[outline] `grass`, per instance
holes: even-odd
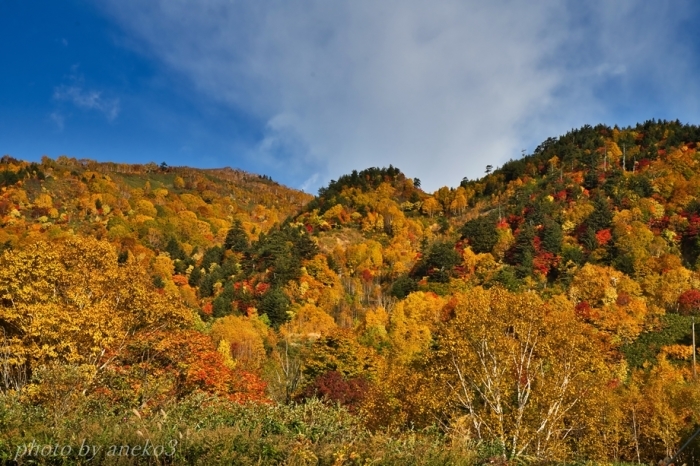
[[[404,465],[461,465],[474,464],[477,460],[473,451],[465,446],[451,445],[438,431],[404,432],[371,432],[364,428],[359,420],[342,408],[330,407],[318,401],[297,405],[238,405],[224,400],[201,395],[196,395],[172,404],[168,409],[153,413],[120,410],[89,402],[56,421],[54,415],[43,408],[30,406],[11,396],[0,397],[0,461],[10,462],[16,459],[18,464],[93,464],[116,465],[153,464],[232,465]]]

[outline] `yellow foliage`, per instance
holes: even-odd
[[[197,214],[189,210],[185,210],[178,213],[179,217],[184,220],[193,221],[197,221],[198,219]]]
[[[41,208],[45,208],[48,209],[53,207],[53,202],[51,196],[47,194],[41,194],[35,198],[34,203],[37,207]]]
[[[491,253],[481,253],[477,254],[473,252],[471,248],[468,246],[464,249],[462,257],[465,270],[468,274],[473,274],[480,279],[485,280],[498,270],[499,267]]]
[[[347,266],[354,271],[360,271],[364,269],[378,269],[383,264],[382,249],[381,244],[373,240],[368,240],[358,244],[353,244],[349,245],[345,253],[346,261]]]
[[[693,350],[692,345],[685,345],[675,344],[661,347],[661,352],[670,357],[674,359],[685,360],[689,360],[692,358]]]
[[[594,206],[590,203],[585,201],[576,201],[569,209],[564,211],[565,222],[567,221],[573,223],[574,228],[579,225],[595,210]]]
[[[202,197],[195,196],[191,194],[186,193],[180,195],[181,201],[186,205],[187,209],[193,211],[197,209],[197,207],[206,206],[206,203],[200,198]]]
[[[176,302],[168,301],[153,290],[150,279],[136,263],[117,265],[117,254],[110,244],[90,238],[73,237],[58,243],[39,242],[20,251],[5,252],[0,259],[0,296],[4,304],[0,309],[0,321],[13,330],[7,334],[14,365],[27,363],[32,366],[54,361],[76,364],[98,364],[105,350],[120,343],[134,331],[151,327],[182,327],[191,322],[191,314]]]
[[[319,337],[330,333],[336,326],[334,319],[320,308],[312,304],[305,304],[292,310],[293,316],[291,320],[282,326],[281,331],[282,335],[294,335]]]
[[[684,292],[692,288],[694,283],[693,274],[689,270],[679,265],[669,270],[663,271],[663,274],[651,274],[645,277],[641,281],[645,291],[650,297],[650,301],[658,306],[670,311],[676,311],[678,297]]]
[[[224,340],[230,343],[230,353],[240,366],[247,370],[253,370],[259,368],[265,358],[264,337],[267,334],[265,326],[255,317],[250,318],[246,317],[229,315],[215,321],[211,329],[211,335],[217,347]]]
[[[567,457],[567,427],[573,423],[580,427],[577,436],[577,443],[599,435],[600,418],[594,420],[590,430],[580,419],[597,401],[596,396],[606,379],[607,370],[601,353],[593,335],[586,326],[577,320],[570,304],[560,300],[544,303],[533,293],[513,294],[497,288],[486,290],[475,288],[468,293],[454,295],[454,317],[440,328],[436,341],[438,349],[426,360],[423,393],[424,404],[447,415],[461,416],[466,436],[477,441],[490,441],[504,449],[511,458],[530,454],[556,462]]]
[[[235,369],[236,365],[236,361],[232,358],[231,353],[231,345],[226,339],[220,340],[218,345],[217,350],[222,356],[224,365],[230,369]]]
[[[613,222],[613,231],[615,239],[615,245],[618,250],[618,254],[627,256],[631,261],[635,276],[646,275],[650,270],[647,263],[650,256],[650,252],[654,251],[659,255],[663,252],[651,247],[655,240],[655,236],[644,223],[637,221],[631,221],[626,210],[615,215]]]
[[[398,302],[394,307],[390,316],[388,333],[392,348],[392,354],[399,361],[404,363],[408,362],[427,349],[431,341],[432,331],[439,319],[441,310],[445,304],[444,299],[432,293],[413,292],[406,299]]]
[[[153,204],[149,201],[145,199],[140,199],[142,200],[137,201],[135,210],[139,214],[150,217],[154,217],[157,215],[157,211]]]
[[[167,197],[169,193],[167,189],[162,188],[158,188],[158,189],[153,190],[153,195],[159,198],[163,198]]]
[[[383,329],[383,332],[386,333],[386,328],[389,323],[389,315],[383,307],[379,307],[372,309],[368,310],[365,315],[365,324],[366,328],[374,328]]]
[[[617,299],[618,295],[618,284],[624,281],[626,283],[630,281],[629,279],[623,280],[624,274],[609,267],[602,267],[588,263],[576,272],[569,290],[569,297],[576,303],[583,301],[587,302],[591,306],[596,307],[614,303]]]
[[[492,251],[494,256],[498,261],[502,261],[504,258],[506,253],[511,247],[515,242],[515,238],[512,231],[508,226],[504,228],[497,228],[496,230],[498,239]]]
[[[390,273],[395,276],[408,272],[415,262],[416,252],[412,246],[410,240],[401,236],[395,236],[387,247],[384,248],[383,255],[384,255],[383,259],[389,267]]]
[[[167,280],[171,280],[174,273],[174,264],[170,257],[163,254],[159,254],[154,260],[152,268],[154,273],[158,275],[162,278]]]
[[[427,214],[431,217],[435,214],[442,211],[442,206],[439,201],[434,198],[435,197],[430,197],[424,201],[421,207],[422,211]]]
[[[185,304],[192,308],[198,307],[198,300],[195,291],[189,285],[185,285],[177,288],[181,298]]]

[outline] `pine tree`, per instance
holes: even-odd
[[[228,231],[224,243],[224,247],[235,252],[246,252],[249,250],[250,246],[249,240],[240,220],[235,220],[232,226]]]
[[[561,250],[563,238],[563,233],[560,224],[549,217],[545,221],[542,233],[542,240],[541,244],[543,249],[554,254],[559,254]]]
[[[277,328],[288,320],[287,310],[288,310],[290,303],[288,298],[280,288],[273,288],[264,295],[260,303],[260,309],[261,313],[267,315],[273,327]]]
[[[461,230],[462,237],[468,240],[472,250],[476,253],[489,253],[497,243],[498,237],[496,230],[496,218],[492,215],[475,218],[465,223]]]

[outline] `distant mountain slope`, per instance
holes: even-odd
[[[283,186],[265,177],[227,168],[204,170],[153,164],[133,165],[77,160],[63,156],[54,161],[44,156],[40,164],[23,162],[5,155],[0,161],[0,213],[2,225],[0,242],[10,245],[22,243],[25,238],[42,234],[56,236],[70,230],[109,240],[125,247],[141,246],[152,249],[163,249],[171,237],[190,247],[206,247],[222,242],[228,229],[235,220],[239,220],[250,234],[255,236],[298,210],[311,199],[310,195]]]

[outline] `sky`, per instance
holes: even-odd
[[[27,160],[64,155],[95,160],[134,163],[152,162],[208,168],[228,166],[267,175],[286,185],[313,193],[330,181],[355,169],[396,165],[410,178],[419,177],[426,192],[483,176],[486,165],[498,166],[533,150],[548,137],[555,137],[586,124],[631,125],[654,118],[700,124],[700,2],[678,0],[555,1],[461,0],[62,0],[0,0],[0,153]]]

